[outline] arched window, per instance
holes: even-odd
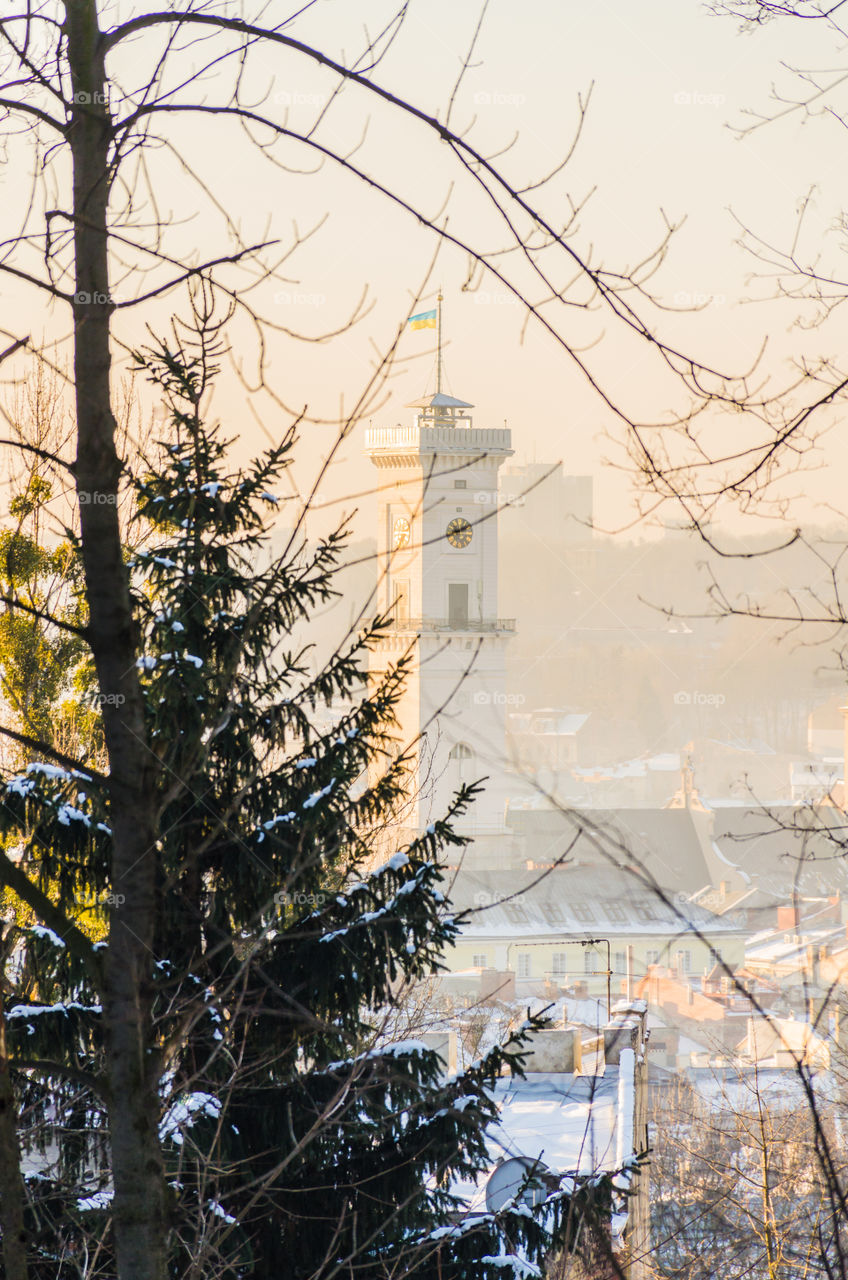
[[[472,758],[473,753],[471,748],[465,743],[459,742],[453,746],[449,754],[449,758],[453,760],[467,760]]]

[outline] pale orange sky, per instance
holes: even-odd
[[[727,125],[742,123],[745,109],[767,110],[771,84],[794,85],[781,61],[817,68],[839,64],[825,27],[810,23],[775,23],[748,35],[692,0],[637,4],[632,0],[536,0],[520,9],[512,0],[493,0],[451,121],[484,153],[515,143],[497,163],[519,184],[536,178],[560,160],[572,141],[577,95],[595,85],[583,136],[568,170],[537,198],[552,221],[562,219],[568,203],[596,189],[579,219],[574,245],[611,269],[634,265],[662,236],[662,210],[673,222],[686,217],[654,286],[669,303],[708,302],[696,316],[654,316],[666,337],[732,372],[747,366],[767,334],[770,342],[763,369],[776,372],[787,353],[844,347],[841,315],[822,333],[789,332],[798,310],[791,305],[745,305],[743,297],[768,296],[771,285],[746,281],[755,264],[733,242],[739,231],[729,211],[781,247],[790,244],[799,200],[814,188],[802,252],[808,258],[821,248],[828,268],[840,260],[833,225],[842,203],[844,129],[833,119],[793,116],[739,141]],[[261,162],[236,130],[219,121],[178,119],[169,128],[246,238],[288,237],[330,216],[282,271],[289,278],[256,290],[256,300],[274,320],[311,334],[338,327],[366,287],[372,309],[353,331],[322,346],[273,337],[268,348],[270,378],[287,403],[322,420],[355,403],[375,355],[390,343],[430,262],[435,242],[413,220],[332,167],[307,175],[276,170]],[[599,437],[605,427],[620,431],[563,352],[531,323],[521,345],[522,312],[499,284],[482,279],[476,293],[462,292],[468,266],[461,252],[444,248],[421,306],[431,306],[438,282],[444,287],[449,388],[475,404],[478,424],[511,426],[518,460],[563,458],[568,470],[596,472],[600,521],[615,524],[628,488],[626,478],[599,467],[611,446]],[[319,137],[348,152],[369,131],[353,160],[435,216],[456,180],[447,208],[450,230],[488,249],[507,244],[505,233],[445,150],[424,128],[370,103],[363,92],[348,88],[330,108]],[[426,110],[442,112],[480,12],[477,3],[414,2],[398,41],[374,78]],[[608,390],[634,413],[662,417],[675,395],[648,352],[622,339],[601,313],[573,312],[557,319],[581,347],[603,339],[587,357]],[[177,257],[228,247],[207,206],[164,152],[151,158],[159,209],[172,224],[169,250]],[[323,0],[293,26],[293,33],[349,60],[392,12],[391,4]],[[333,82],[292,54],[273,60],[265,54],[250,67],[258,102],[269,88],[278,114],[288,106],[293,124],[312,120]],[[407,421],[406,405],[433,384],[432,334],[407,332],[378,422]],[[363,424],[348,441],[328,482],[330,497],[367,489],[373,478],[361,452]],[[246,445],[264,441],[234,386],[223,383],[217,407]],[[301,489],[333,434],[331,427],[306,426],[297,472]],[[21,300],[20,315],[48,332],[64,331],[66,317]],[[122,333],[138,335],[142,319],[164,319],[167,304],[122,316]],[[804,480],[802,489],[821,495],[831,489],[840,466]],[[266,404],[257,407],[271,436],[282,432],[286,415]],[[7,211],[25,187],[8,166],[2,179]],[[139,46],[112,67],[138,76],[146,49]],[[285,160],[306,170],[316,164],[303,148],[290,147]],[[251,334],[238,324],[231,335],[249,361]],[[841,465],[846,452],[836,432],[829,442]],[[122,3],[113,7],[119,17],[146,7]],[[217,86],[210,80],[196,91],[212,101]]]

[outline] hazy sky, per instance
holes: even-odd
[[[747,367],[767,336],[764,372],[777,372],[786,355],[844,346],[841,314],[821,334],[792,330],[798,307],[744,301],[770,297],[774,282],[749,280],[756,263],[738,247],[739,219],[781,249],[791,243],[800,200],[812,193],[799,253],[836,271],[842,246],[834,228],[842,206],[844,129],[833,115],[807,121],[798,113],[740,139],[731,127],[746,123],[745,110],[769,111],[772,85],[794,89],[786,63],[807,68],[839,67],[839,51],[822,23],[774,23],[748,34],[694,0],[636,1],[492,0],[450,120],[484,154],[508,148],[495,163],[518,186],[536,180],[561,160],[573,142],[578,95],[593,92],[580,143],[565,172],[533,196],[552,223],[563,222],[570,204],[589,197],[572,235],[575,248],[611,269],[628,269],[661,241],[665,220],[684,221],[652,286],[670,306],[704,305],[695,316],[644,312],[666,337],[730,373]],[[255,290],[255,302],[279,323],[311,335],[336,329],[365,290],[371,309],[351,332],[319,346],[273,336],[268,347],[269,375],[286,405],[328,420],[357,401],[375,359],[391,342],[431,264],[435,240],[407,215],[329,162],[316,174],[316,156],[294,142],[276,153],[288,170],[262,162],[239,130],[215,118],[168,117],[168,132],[246,239],[278,238],[283,245],[327,218],[281,269],[283,279]],[[457,249],[442,248],[420,305],[432,306],[437,283],[444,287],[448,387],[475,404],[478,425],[510,425],[518,458],[562,459],[571,471],[597,471],[600,520],[615,523],[628,482],[599,464],[616,449],[601,433],[622,434],[567,355],[531,322],[522,343],[523,312],[502,286],[482,278],[468,291],[468,259]],[[449,231],[487,251],[509,246],[509,234],[472,180],[425,127],[349,88],[330,104],[317,136],[432,217],[447,217]],[[413,0],[403,28],[374,79],[424,109],[442,115],[482,10],[473,0]],[[548,308],[552,321],[579,347],[608,392],[632,413],[658,418],[674,403],[675,390],[649,351],[623,337],[601,312]],[[201,248],[226,249],[223,222],[165,149],[150,158],[157,205],[170,226],[170,252],[188,262]],[[258,103],[270,91],[276,115],[288,109],[293,126],[309,123],[326,103],[334,81],[294,54],[254,56],[247,73]],[[392,4],[322,0],[293,25],[291,32],[348,62],[393,13]],[[375,424],[409,420],[407,403],[433,387],[432,334],[405,333],[395,371],[372,416]],[[328,482],[330,494],[351,493],[373,483],[362,449],[363,422],[346,445]],[[246,443],[265,439],[233,386],[223,387],[218,407]],[[316,459],[334,436],[332,426],[307,425],[297,481],[304,488]],[[141,41],[109,66],[124,83],[138,83],[154,43]],[[3,178],[7,215],[26,188],[10,164]],[[256,407],[272,437],[284,428],[286,413],[265,403]],[[225,82],[219,70],[191,92],[213,102]],[[50,333],[61,329],[67,318],[41,309],[31,319]],[[232,335],[240,356],[250,363],[252,334],[236,324]],[[514,253],[498,261],[519,284],[530,280]],[[559,287],[570,278],[566,259],[560,254],[548,264]],[[143,315],[126,312],[123,332],[134,338]],[[829,472],[803,482],[817,494],[826,493]],[[206,49],[182,51],[182,66],[198,64]],[[112,9],[116,18],[146,7],[121,3]],[[845,460],[845,447],[831,437],[835,457]],[[141,290],[115,276],[115,290]],[[143,318],[165,318],[162,304]],[[530,281],[534,301],[544,291]]]
[[[798,308],[745,302],[773,294],[773,282],[748,280],[757,264],[738,247],[739,219],[776,246],[789,247],[801,199],[812,193],[800,250],[808,260],[821,252],[828,268],[841,247],[826,238],[840,209],[844,129],[833,119],[792,116],[740,139],[733,127],[746,123],[746,111],[768,111],[773,83],[790,92],[795,82],[782,63],[818,68],[835,64],[832,35],[810,23],[774,24],[744,36],[733,19],[716,17],[699,3],[533,3],[518,13],[515,4],[496,0],[490,8],[452,119],[484,153],[513,144],[497,163],[517,184],[540,176],[559,162],[573,140],[578,95],[593,91],[582,137],[567,171],[537,198],[552,222],[595,189],[579,219],[574,244],[609,268],[631,267],[655,248],[663,234],[663,217],[684,222],[653,285],[669,305],[703,307],[696,316],[656,315],[662,333],[724,370],[746,369],[767,336],[769,344],[762,368],[774,371],[789,352],[817,349],[822,337],[790,332]],[[621,434],[563,351],[531,322],[522,346],[523,312],[502,285],[484,279],[466,293],[467,260],[456,250],[443,250],[433,278],[444,286],[450,389],[475,403],[480,424],[509,422],[519,457],[561,458],[571,470],[592,470],[615,449],[599,437],[606,426]],[[309,399],[329,415],[341,390],[349,406],[361,380],[368,341],[383,347],[404,314],[405,292],[418,285],[432,241],[386,205],[345,182],[342,201],[325,198],[332,220],[303,254],[290,309],[334,314],[367,283],[376,308],[355,334],[304,363],[314,377]],[[435,214],[455,180],[447,209],[451,231],[489,249],[509,242],[463,177],[420,128],[375,113],[364,152],[371,165]],[[478,5],[413,4],[407,25],[377,78],[431,112],[442,111],[480,11]],[[587,358],[606,388],[628,409],[655,418],[666,412],[674,392],[650,352],[620,336],[605,316],[550,309],[551,319],[580,347],[605,337]],[[407,420],[406,403],[433,386],[429,334],[409,332],[399,350],[411,362],[397,373],[391,402],[374,420]],[[341,31],[338,3],[314,10],[306,29],[348,51],[356,46],[357,23]],[[607,470],[599,475],[600,518],[615,523],[624,481]],[[352,92],[347,107],[328,118],[340,139],[357,138],[361,122]],[[345,456],[345,479],[358,456],[359,432]],[[317,76],[303,80],[302,97],[316,90]],[[560,259],[554,279],[568,278]],[[524,280],[510,258],[507,271]]]

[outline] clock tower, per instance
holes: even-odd
[[[393,619],[371,661],[375,676],[410,651],[412,670],[398,711],[404,748],[412,748],[416,768],[404,825],[418,830],[443,814],[460,783],[487,777],[485,791],[457,825],[461,832],[479,837],[504,834],[505,717],[507,702],[505,650],[515,624],[498,616],[498,469],[512,453],[510,431],[505,428],[475,428],[469,413],[473,405],[440,392],[409,407],[417,411],[412,425],[370,428],[366,437],[366,450],[378,473],[378,610]]]

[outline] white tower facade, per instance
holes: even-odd
[[[368,429],[365,447],[378,472],[378,611],[392,614],[392,627],[371,660],[375,676],[409,650],[412,670],[399,711],[404,746],[415,748],[415,773],[407,825],[420,828],[444,813],[459,783],[487,776],[486,791],[458,827],[477,836],[503,833],[506,688],[506,647],[515,623],[498,617],[498,469],[513,452],[508,428],[475,428],[468,412],[474,406],[441,393],[410,407],[418,410],[412,425]]]

